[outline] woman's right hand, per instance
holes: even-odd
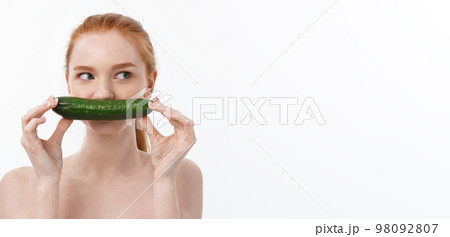
[[[51,180],[57,180],[59,181],[62,169],[63,163],[61,144],[65,133],[74,120],[62,118],[59,122],[52,136],[47,140],[40,139],[37,134],[37,127],[41,124],[45,123],[46,119],[43,115],[48,110],[57,106],[58,102],[56,98],[51,95],[47,100],[47,101],[34,108],[30,109],[22,118],[22,124],[23,134],[21,139],[21,143],[28,155],[36,174],[38,181]]]

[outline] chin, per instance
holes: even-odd
[[[83,122],[93,133],[101,135],[111,135],[116,134],[120,132],[128,126],[126,122],[126,120],[121,120],[103,121],[87,120],[83,120]]]

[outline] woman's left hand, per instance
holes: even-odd
[[[154,178],[165,177],[176,179],[181,163],[187,153],[195,143],[196,139],[193,127],[194,125],[193,121],[182,114],[178,111],[162,104],[156,96],[151,104],[149,102],[149,108],[164,115],[174,127],[174,133],[168,136],[164,136],[159,133],[148,116],[141,117],[136,119],[139,129],[143,130],[148,134],[151,146],[151,157],[154,168]]]

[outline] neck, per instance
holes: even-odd
[[[88,175],[93,175],[97,177],[118,177],[116,175],[127,174],[136,170],[143,166],[143,161],[141,160],[139,151],[137,147],[136,136],[134,127],[126,127],[116,134],[109,134],[105,135],[93,133],[89,128],[86,128],[86,136],[81,149],[77,155],[77,169],[81,174]]]

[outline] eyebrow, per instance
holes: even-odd
[[[88,66],[84,66],[78,65],[80,66],[76,66],[72,69],[74,70],[89,71],[93,71],[93,68]]]
[[[121,63],[113,65],[111,68],[112,70],[116,70],[121,68],[132,67],[137,67],[136,65],[130,62],[124,62],[126,63]],[[80,65],[73,67],[73,70],[81,70],[94,71],[94,68],[92,67]]]
[[[130,62],[126,62],[124,63],[116,64],[111,67],[112,70],[121,69],[119,68],[133,67],[137,67],[136,65]]]

